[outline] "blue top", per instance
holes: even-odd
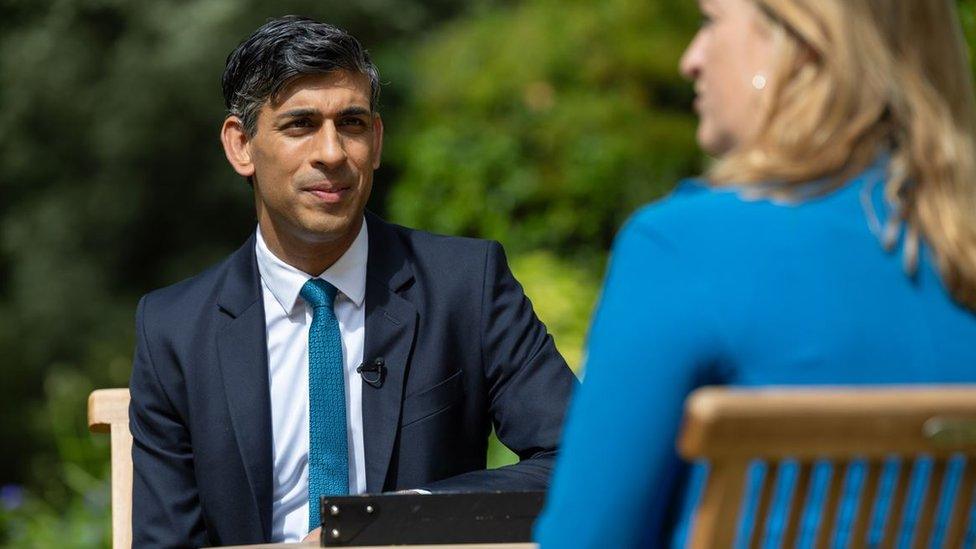
[[[698,181],[684,181],[670,197],[639,210],[617,236],[602,296],[589,336],[584,382],[572,404],[549,501],[535,532],[543,547],[599,547],[666,546],[680,518],[680,495],[687,485],[675,448],[684,399],[692,389],[705,384],[760,385],[865,384],[976,381],[976,316],[950,298],[924,245],[917,274],[910,276],[903,271],[901,251],[885,252],[876,233],[888,213],[882,196],[887,162],[879,162],[837,190],[793,204],[744,197],[744,189],[710,189]]]

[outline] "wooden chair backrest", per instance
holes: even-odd
[[[130,397],[128,389],[103,389],[91,392],[88,401],[88,420],[89,430],[94,433],[110,433],[111,441],[111,487],[112,537],[114,549],[130,549],[132,540],[131,531],[132,487],[133,471],[131,455],[132,437],[129,429],[128,410]]]
[[[893,455],[908,461],[924,455],[932,458],[932,469],[913,535],[912,547],[928,547],[948,460],[954,455],[966,458],[945,536],[945,547],[962,547],[973,497],[976,448],[976,385],[833,388],[702,388],[691,394],[686,402],[684,423],[678,443],[680,454],[687,460],[707,460],[711,466],[704,490],[693,517],[689,539],[694,548],[734,547],[749,465],[754,460],[764,460],[772,473],[784,459],[796,460],[798,470],[786,520],[783,547],[794,547],[815,461],[830,460],[836,471],[844,471],[853,460],[865,460],[865,474],[851,532],[851,547],[864,547],[884,460]],[[834,536],[843,475],[833,473],[829,482],[816,535],[816,547],[828,547]],[[910,467],[901,466],[891,497],[891,505],[881,547],[894,547],[904,511]],[[759,490],[749,547],[759,547],[769,517],[775,474],[768,474]]]

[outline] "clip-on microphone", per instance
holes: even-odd
[[[361,365],[357,367],[356,372],[360,374],[365,382],[374,388],[378,388],[382,386],[385,376],[386,371],[385,362],[383,357],[378,357],[370,361],[364,361]]]

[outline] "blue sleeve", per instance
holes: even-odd
[[[174,403],[171,398],[173,394],[160,379],[151,349],[150,329],[146,320],[149,296],[140,300],[136,317],[136,349],[130,383],[131,400],[129,410],[130,430],[133,436],[132,454],[133,470],[132,503],[132,548],[200,547],[208,543],[207,535],[196,482],[190,436],[185,426],[185,407]]]
[[[694,259],[703,252],[683,240],[681,231],[655,226],[653,212],[643,211],[624,228],[615,243],[601,301],[591,327],[584,381],[574,400],[546,509],[536,528],[536,537],[542,547],[609,547],[664,546],[670,519],[675,514],[673,495],[681,467],[674,447],[686,395],[695,387],[716,378],[715,368],[721,347],[711,307],[714,301],[705,266]]]

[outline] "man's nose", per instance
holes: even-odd
[[[701,34],[700,31],[686,48],[679,62],[679,71],[687,80],[694,80],[698,78],[700,74],[702,62],[702,53]]]
[[[347,158],[342,137],[333,122],[327,121],[322,127],[317,138],[313,163],[320,164],[330,169],[338,167],[345,163]]]

